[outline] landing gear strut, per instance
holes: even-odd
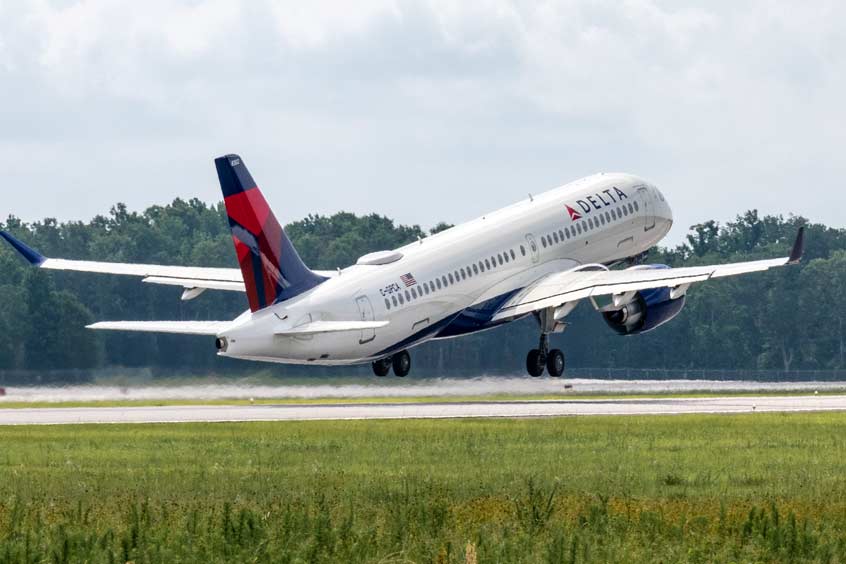
[[[562,351],[558,349],[549,349],[548,335],[556,330],[555,321],[551,311],[541,311],[538,316],[538,320],[541,326],[541,332],[538,348],[530,350],[527,355],[526,364],[527,372],[533,377],[538,377],[542,375],[545,368],[551,377],[559,377],[563,375],[565,368],[565,357]]]

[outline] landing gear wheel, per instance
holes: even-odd
[[[391,358],[389,357],[374,361],[372,364],[372,368],[375,375],[379,377],[383,377],[387,375],[390,371],[392,363]]]
[[[392,362],[394,374],[399,377],[405,377],[410,372],[411,364],[410,354],[406,351],[402,351],[392,356]]]
[[[544,371],[545,360],[540,349],[531,349],[527,355],[526,366],[528,373],[533,377],[538,377],[542,375]]]
[[[550,376],[555,377],[559,377],[563,375],[565,368],[565,358],[563,352],[558,349],[552,349],[547,353],[546,364],[547,370]]]

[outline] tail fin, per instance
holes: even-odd
[[[239,156],[231,154],[214,159],[224,198],[225,205],[238,259],[242,272],[251,310],[256,311],[277,302],[289,299],[323,282],[325,278],[314,273],[304,264],[272,212],[249,172]]]

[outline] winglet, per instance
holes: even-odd
[[[805,227],[801,226],[799,229],[788,260],[788,264],[797,264],[801,261],[804,251],[804,237]]]
[[[41,266],[46,261],[45,257],[16,238],[6,231],[0,231],[0,235],[7,241],[34,266]]]

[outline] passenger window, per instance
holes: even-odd
[[[473,273],[477,275],[478,275],[478,268],[476,264],[475,263],[472,265]]]
[[[385,303],[386,309],[390,310],[391,307],[390,302],[387,297],[386,299],[385,297]]]
[[[429,293],[429,288],[428,284],[424,283],[423,286],[424,292],[427,296]]]
[[[405,295],[406,301],[410,302],[411,301],[411,297],[409,291],[407,290],[405,290]]]
[[[486,258],[484,262],[487,269],[490,270],[491,267],[490,264],[489,260]]]
[[[610,223],[612,219],[610,213],[611,212],[606,211],[604,215],[607,222]]]
[[[435,283],[431,281],[430,280],[429,285],[430,289],[433,294],[436,290]]]
[[[399,306],[398,305],[398,303],[396,295],[394,295],[391,297],[393,305],[395,307]]]
[[[493,268],[495,268],[497,266],[496,263],[496,258],[493,256],[491,256],[491,263]]]
[[[463,267],[460,269],[461,279],[464,280],[466,279],[466,272],[464,268]]]
[[[578,223],[577,226],[578,233],[581,234],[582,232],[582,228],[581,223]]]
[[[637,201],[635,202],[634,203],[634,207],[635,211],[639,211],[639,206]]]
[[[519,246],[522,257],[526,255],[525,247],[522,245]]]
[[[417,296],[415,288],[412,287],[411,291],[411,295],[414,300],[415,298],[416,300]]]
[[[442,275],[441,280],[444,288],[448,287],[449,283],[448,285],[447,277]]]
[[[632,203],[629,203],[628,206],[629,211],[632,215],[634,213],[634,209]]]
[[[514,250],[512,249],[510,249],[509,252],[512,260],[516,260],[516,255]]]
[[[436,279],[437,288],[439,291],[442,287],[441,281],[440,279]]]
[[[452,273],[449,273],[448,276],[449,283],[450,285],[454,284],[454,280],[453,275]]]
[[[401,294],[398,295],[399,302],[401,305],[405,303],[404,302],[403,295]]]
[[[553,232],[553,237],[554,241],[556,244],[559,243],[559,240],[557,232]]]
[[[543,248],[546,248],[547,245],[545,236],[542,236],[541,239],[542,244]]]
[[[563,230],[559,230],[558,233],[561,241],[562,243],[565,239],[564,231]]]

